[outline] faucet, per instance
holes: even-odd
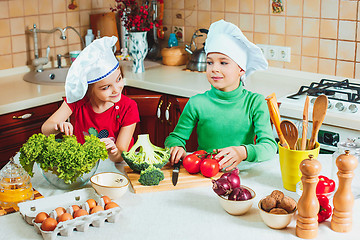
[[[37,33],[53,33],[59,30],[61,34],[60,39],[64,40],[66,39],[65,30],[70,29],[74,30],[81,40],[82,46],[83,49],[85,44],[80,34],[76,29],[70,26],[68,26],[63,29],[59,28],[61,27],[56,27],[50,30],[41,30],[37,28],[36,24],[33,24],[33,28],[29,30],[29,31],[33,33],[34,43],[34,52],[35,58],[32,62],[33,66],[35,66],[35,70],[38,72],[42,72],[43,70],[43,66],[48,63],[49,59],[48,58],[50,50],[50,48],[48,45],[46,53],[46,57],[39,58],[38,44]],[[58,58],[58,64],[59,62],[59,57],[60,59],[60,68],[61,66],[61,56],[63,55],[57,56]]]

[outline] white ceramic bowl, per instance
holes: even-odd
[[[128,178],[124,175],[120,173],[110,172],[104,172],[93,175],[90,179],[92,187],[96,190],[97,193],[101,195],[105,195],[111,198],[112,199],[118,199],[122,197],[126,192],[128,188],[129,182]]]
[[[258,206],[260,213],[260,215],[265,224],[269,227],[275,229],[282,229],[287,227],[290,223],[293,217],[297,210],[297,206],[295,209],[292,213],[284,214],[276,214],[267,212],[261,208],[261,203],[264,198],[265,200],[265,197],[259,201]]]
[[[228,200],[226,197],[220,196],[216,194],[219,198],[220,205],[224,208],[225,211],[232,215],[242,215],[246,213],[251,207],[253,203],[253,201],[256,195],[254,191],[248,187],[241,185],[241,187],[245,188],[251,192],[252,198],[247,200],[241,201]]]

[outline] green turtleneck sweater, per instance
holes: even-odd
[[[247,161],[252,162],[258,162],[271,159],[275,155],[277,148],[276,143],[274,139],[271,127],[269,114],[266,102],[264,98],[261,94],[253,93],[240,87],[230,92],[225,92],[218,90],[213,87],[205,93],[196,95],[190,98],[184,109],[174,130],[166,139],[165,146],[168,147],[180,146],[185,148],[186,140],[188,140],[194,128],[197,124],[198,145],[200,149],[211,152],[215,149],[223,148],[233,146],[245,146],[247,151]],[[254,144],[254,138],[256,135],[256,144]]]

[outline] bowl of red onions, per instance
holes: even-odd
[[[217,180],[212,180],[213,184],[213,190],[217,195],[219,199],[220,204],[224,209],[227,212],[232,215],[242,215],[246,213],[251,207],[254,199],[256,195],[255,193],[251,188],[241,185],[240,184],[239,170],[236,167],[233,171],[225,173]]]

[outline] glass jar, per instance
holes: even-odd
[[[339,155],[344,154],[345,154],[345,150],[349,150],[351,155],[354,155],[358,160],[360,162],[360,143],[352,139],[348,139],[348,141],[346,142],[339,142],[337,145],[337,151],[333,153],[332,158],[332,167],[331,176],[334,181],[335,181],[336,185],[336,190],[338,186],[338,177],[337,175],[338,169],[336,165],[336,160]],[[357,167],[354,171],[354,177],[352,181],[352,192],[353,194],[355,199],[360,198],[360,163],[359,163]]]

